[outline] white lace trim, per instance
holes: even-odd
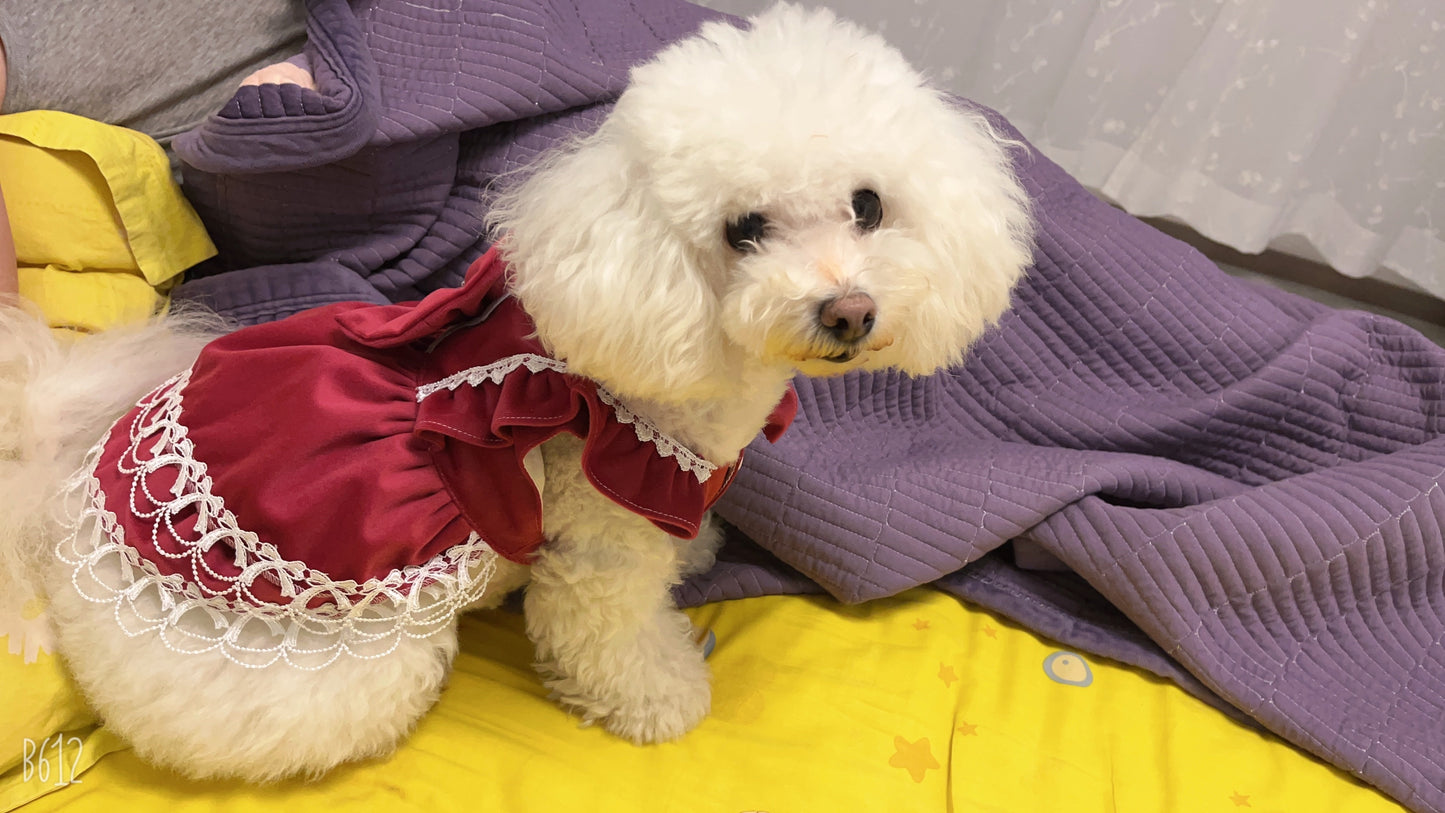
[[[418,387],[416,391],[416,400],[419,404],[431,395],[443,390],[453,391],[464,384],[475,388],[488,381],[499,385],[507,375],[524,366],[531,372],[536,373],[545,370],[567,373],[567,367],[564,362],[545,356],[534,354],[520,354],[507,357],[490,364],[468,368],[438,381]]]
[[[343,655],[369,660],[389,655],[405,638],[426,638],[448,627],[459,613],[482,596],[496,568],[498,555],[476,534],[422,565],[402,568],[364,582],[335,580],[301,562],[283,559],[275,546],[242,529],[213,488],[204,462],[195,459],[193,446],[178,418],[189,371],[168,381],[144,399],[130,430],[130,442],[117,467],[130,478],[129,511],[137,518],[152,520],[151,539],[157,551],[190,570],[193,580],[180,573],[165,575],[126,541],[115,514],[108,509],[95,470],[110,433],[92,448],[83,467],[68,484],[72,520],[69,533],[57,546],[58,557],[75,568],[71,580],[80,595],[91,602],[114,605],[114,618],[128,637],[157,632],[166,647],[181,654],[217,651],[241,666],[260,669],[280,661],[308,671],[323,668]],[[241,573],[232,577],[216,573],[205,562],[204,554],[218,544],[228,546]],[[259,578],[279,589],[285,604],[266,603],[251,592]],[[177,481],[167,494],[152,494],[149,483],[154,474],[173,471]],[[181,536],[175,522],[195,515],[193,531]],[[227,586],[216,591],[201,583],[202,572]]]
[[[619,423],[631,426],[639,440],[652,445],[660,457],[675,459],[679,468],[694,475],[699,483],[706,482],[718,468],[666,434],[645,418],[630,410],[615,395],[598,385],[598,397],[612,408]],[[568,374],[566,362],[535,354],[518,354],[489,364],[466,369],[438,381],[418,387],[416,393],[417,403],[442,390],[453,391],[464,384],[475,387],[485,382],[500,384],[507,375],[523,367],[534,373],[546,369]]]
[[[692,472],[700,483],[706,482],[717,468],[715,464],[710,463],[664,433],[648,420],[630,410],[608,391],[598,386],[598,398],[613,408],[617,420],[621,423],[632,426],[635,434],[643,442],[652,444],[660,456],[665,458],[674,457],[682,471]]]

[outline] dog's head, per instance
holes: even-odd
[[[893,367],[919,375],[958,362],[970,344],[1003,313],[1031,254],[1028,208],[1002,142],[978,112],[959,108],[933,89],[886,42],[830,15],[781,5],[753,19],[747,30],[715,22],[633,70],[630,85],[598,132],[544,161],[528,180],[498,198],[492,222],[510,232],[501,245],[514,270],[514,288],[551,350],[577,370],[633,396],[665,400],[718,396],[747,365],[790,367],[814,375]]]

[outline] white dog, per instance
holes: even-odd
[[[715,22],[633,71],[630,85],[598,132],[551,157],[496,203],[494,221],[507,235],[460,289],[436,293],[418,306],[335,306],[226,335],[179,317],[61,347],[17,308],[0,309],[0,563],[41,572],[65,660],[94,709],[146,758],[196,777],[234,776],[256,781],[322,773],[342,762],[389,753],[437,698],[456,648],[456,615],[526,584],[525,621],[545,683],[562,703],[637,744],[679,737],[709,712],[709,671],[691,626],[669,597],[680,576],[709,567],[720,535],[702,516],[761,427],[786,422],[791,377],[891,368],[922,375],[959,362],[972,342],[1002,314],[1031,255],[1029,211],[1002,141],[978,113],[951,104],[882,40],[825,13],[778,6],[741,29]],[[538,338],[485,339],[492,323],[529,324]],[[510,408],[571,410],[560,428],[533,415],[510,421]],[[510,498],[493,509],[475,509],[472,496],[490,490]],[[506,345],[478,363],[480,345]]]

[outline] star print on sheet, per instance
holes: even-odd
[[[955,729],[960,734],[966,736],[977,736],[978,725],[964,722]]]
[[[937,676],[942,680],[946,688],[951,686],[952,683],[959,680],[955,672],[954,667],[940,663],[940,668]]]
[[[928,738],[922,738],[912,744],[901,736],[896,736],[894,742],[896,751],[889,761],[889,766],[906,769],[914,781],[919,784],[924,781],[926,770],[939,769],[940,765],[932,755]]]
[[[997,639],[997,630],[993,627],[991,625],[985,624],[982,632],[991,639]]]
[[[920,631],[928,629],[931,623],[927,620],[919,618],[912,624],[915,629]]]
[[[1231,800],[1236,807],[1251,807],[1248,795],[1241,794],[1236,791],[1231,796]]]

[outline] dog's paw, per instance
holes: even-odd
[[[696,727],[710,711],[711,693],[709,682],[705,679],[694,681],[683,681],[664,690],[655,689],[651,697],[636,703],[627,703],[613,710],[602,722],[604,728],[612,734],[637,744],[655,743],[677,739]]]
[[[604,663],[576,664],[569,674],[557,664],[538,664],[554,700],[578,714],[585,724],[600,723],[606,731],[640,745],[677,739],[695,727],[709,714],[711,701],[710,671],[704,659],[702,647],[690,636],[691,626],[687,626],[688,637],[654,639],[651,646],[634,647],[630,652],[612,652]],[[663,640],[682,646],[663,645]],[[679,613],[678,618],[685,624],[687,619]]]

